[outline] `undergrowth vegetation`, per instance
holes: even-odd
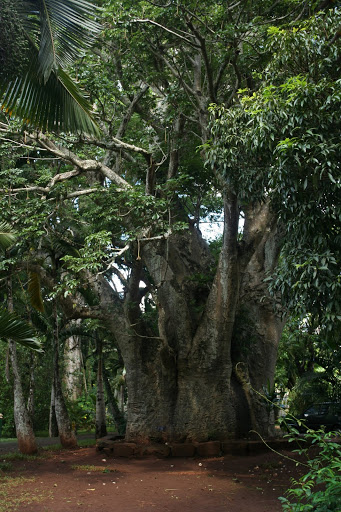
[[[282,504],[283,512],[340,512],[341,508],[341,448],[337,432],[324,432],[324,430],[308,430],[303,438],[297,438],[298,432],[293,428],[288,440],[297,442],[301,447],[294,451],[301,457],[307,458],[304,462],[297,461],[297,464],[302,464],[306,467],[307,471],[299,480],[291,479],[291,487],[286,491],[285,496],[279,498]]]

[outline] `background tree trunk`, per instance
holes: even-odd
[[[82,395],[84,378],[83,361],[80,336],[76,335],[72,335],[65,340],[64,355],[64,383],[67,396],[71,400],[77,400]],[[82,320],[73,320],[69,325],[79,326],[81,321]]]
[[[59,360],[59,346],[58,323],[57,310],[56,303],[54,303],[54,331],[53,335],[54,351],[54,402],[56,418],[61,445],[65,448],[73,448],[77,446],[77,440],[71,425],[63,394],[60,375]]]
[[[97,364],[97,381],[96,404],[96,421],[95,434],[96,438],[100,438],[107,435],[106,420],[106,415],[105,400],[103,380],[103,349],[102,341],[99,337],[96,340]]]
[[[126,421],[123,412],[119,407],[116,401],[115,397],[113,393],[108,379],[107,372],[103,364],[103,379],[105,387],[107,397],[108,401],[108,406],[112,416],[115,422],[118,433],[121,435],[125,434],[126,425]],[[121,392],[121,389],[118,391]]]
[[[59,433],[58,430],[58,426],[56,417],[55,404],[55,399],[54,380],[54,376],[51,388],[51,398],[50,402],[49,421],[49,437],[58,437]]]
[[[38,448],[32,426],[32,423],[27,410],[26,403],[22,387],[22,383],[18,364],[16,346],[15,342],[9,341],[10,356],[13,375],[14,407],[14,417],[19,450],[25,454],[33,454],[37,452]],[[8,311],[13,312],[13,307],[12,284],[11,278],[9,278],[7,282],[8,302]]]

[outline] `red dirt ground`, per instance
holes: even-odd
[[[32,461],[12,461],[13,470],[7,474],[12,477],[22,476],[23,480],[17,480],[15,486],[6,488],[6,500],[8,504],[8,512],[87,512],[132,512],[143,511],[180,512],[281,512],[281,506],[278,499],[290,485],[290,477],[299,475],[299,469],[291,462],[271,452],[250,456],[238,456],[226,455],[222,457],[208,459],[198,458],[170,458],[164,459],[150,458],[136,459],[115,458],[96,451],[94,446],[70,451],[51,452],[48,456]],[[0,488],[4,479],[0,477]],[[291,455],[288,451],[282,454]]]

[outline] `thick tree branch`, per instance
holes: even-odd
[[[209,95],[211,102],[216,103],[216,97],[214,85],[213,80],[213,74],[211,64],[208,56],[205,39],[195,27],[191,21],[187,21],[187,25],[192,31],[195,36],[199,42],[206,70],[206,74],[208,82],[208,87]]]
[[[21,192],[32,192],[36,191],[41,192],[45,194],[47,194],[50,192],[50,188],[35,186],[31,186],[33,187],[24,187],[12,189],[8,188],[4,188],[0,189],[0,192],[8,195],[12,195]]]
[[[186,37],[185,37],[162,25],[152,20],[148,19],[135,19],[131,21],[134,23],[148,23],[156,26],[169,33],[186,42],[191,46],[198,49],[198,45]]]
[[[159,55],[162,59],[172,74],[183,86],[190,95],[195,96],[195,92],[183,79],[183,78],[179,72],[170,62],[167,58],[164,53],[164,51],[162,51]]]
[[[47,187],[50,189],[58,182],[64,181],[70,179],[79,175],[80,173],[80,169],[78,168],[64,173],[63,173],[55,175],[49,183]]]
[[[133,98],[129,105],[127,110],[115,135],[115,139],[119,140],[123,137],[126,131],[127,126],[135,110],[137,104],[147,91],[148,91],[149,87],[148,85],[144,85],[141,89],[141,90],[136,93]]]
[[[36,141],[51,153],[61,158],[65,161],[72,163],[79,171],[85,172],[96,171],[101,173],[105,177],[117,185],[125,189],[130,189],[131,185],[111,169],[100,162],[96,160],[83,160],[69,150],[61,146],[57,146],[44,135],[40,133],[36,139]],[[149,154],[143,150],[139,151],[140,152]],[[75,171],[75,175],[77,175],[77,171]]]

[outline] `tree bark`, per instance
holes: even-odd
[[[16,346],[14,342],[10,341],[10,349],[11,363],[13,372],[14,404],[14,415],[16,430],[16,434],[18,441],[18,447],[21,453],[30,455],[35,454],[38,450],[38,448],[30,419],[26,407],[25,400],[21,383],[21,379],[17,359]]]
[[[106,393],[108,400],[108,406],[116,425],[117,430],[120,435],[125,434],[126,427],[126,423],[124,415],[122,411],[117,404],[113,393],[108,379],[107,372],[103,364],[103,377]]]
[[[14,405],[14,416],[16,431],[18,442],[18,447],[21,453],[30,455],[36,453],[38,449],[30,418],[26,406],[22,385],[21,377],[18,364],[16,346],[15,342],[9,341],[10,356],[13,375]],[[8,293],[8,309],[11,313],[14,310],[13,306],[12,285],[11,278],[9,278],[7,287]]]
[[[30,421],[33,428],[33,421],[35,409],[34,393],[35,391],[35,358],[33,352],[31,352],[30,357],[30,373],[29,390],[27,404],[27,408]]]
[[[54,377],[51,388],[50,410],[49,413],[49,437],[57,437],[59,436],[58,427],[56,416],[55,405],[55,400],[54,381]]]
[[[75,401],[82,395],[83,389],[84,376],[81,346],[80,345],[80,337],[76,335],[72,335],[66,339],[65,343],[64,354],[65,369],[64,374],[64,382],[66,393],[69,399]],[[73,321],[74,325],[79,325],[80,320]]]
[[[97,364],[97,381],[96,404],[96,415],[95,434],[96,438],[100,438],[107,435],[106,422],[106,417],[105,400],[103,380],[103,358],[102,341],[99,337],[96,340]]]
[[[267,403],[261,396],[268,382],[272,385],[278,344],[283,324],[279,315],[274,308],[275,302],[269,295],[264,278],[277,262],[279,242],[276,225],[266,203],[247,211],[243,239],[238,242],[238,225],[239,211],[237,198],[226,190],[223,246],[217,268],[199,231],[192,227],[186,233],[171,235],[167,240],[142,244],[141,257],[133,266],[124,303],[118,306],[114,315],[112,305],[116,299],[109,300],[110,288],[106,283],[98,281],[102,304],[112,304],[108,325],[115,334],[127,371],[128,405],[126,438],[130,440],[191,440],[200,441],[248,436],[252,429],[265,436],[272,435]],[[140,310],[139,285],[144,264],[148,270],[157,298],[158,332],[152,333],[145,324]],[[212,282],[208,284],[206,277],[210,274],[214,275]]]
[[[77,440],[74,432],[72,428],[65,402],[62,389],[59,364],[59,342],[58,325],[57,308],[55,302],[53,307],[54,311],[54,331],[53,335],[54,351],[54,401],[55,413],[61,445],[65,448],[73,448],[77,447]]]

